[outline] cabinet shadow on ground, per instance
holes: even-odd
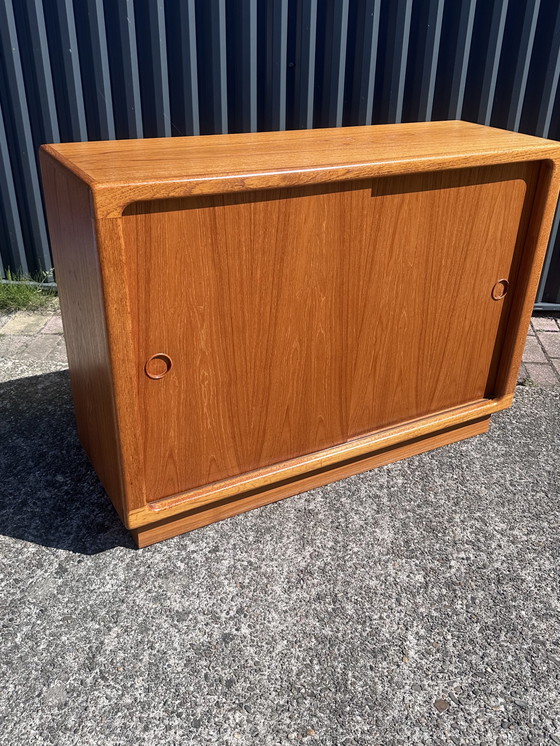
[[[91,555],[116,547],[134,548],[133,541],[122,525],[79,442],[75,426],[68,371],[60,371],[0,383],[0,534],[50,547]]]

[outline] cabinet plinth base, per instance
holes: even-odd
[[[209,504],[130,531],[138,547],[142,548],[158,542],[230,517],[344,478],[486,432],[489,426],[490,416],[485,416],[472,421],[392,446],[318,470],[259,489],[254,490]]]

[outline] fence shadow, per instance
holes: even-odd
[[[119,546],[133,548],[134,544],[119,520],[79,443],[73,415],[68,370],[0,382],[0,524],[0,534],[46,546],[91,555]]]

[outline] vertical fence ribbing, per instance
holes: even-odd
[[[150,37],[152,72],[154,96],[154,113],[158,137],[170,137],[172,133],[168,79],[167,50],[164,9],[164,0],[152,0],[148,3],[149,23],[149,33]]]
[[[46,227],[42,204],[35,151],[32,135],[16,27],[11,0],[4,0],[0,5],[0,41],[5,68],[6,82],[13,122],[14,144],[18,165],[18,175],[26,198],[21,200],[19,213],[22,214],[22,206],[26,206],[26,221],[28,245],[26,247],[27,263],[35,272],[42,267],[49,269],[51,264],[49,252]]]
[[[297,72],[295,81],[294,112],[294,127],[299,128],[309,128],[313,127],[314,101],[314,83],[316,60],[317,0],[301,0],[298,4],[296,36],[295,66]]]
[[[124,83],[123,89],[116,94],[124,98],[126,116],[127,134],[129,138],[143,138],[142,112],[135,23],[134,5],[133,0],[116,0],[117,6],[119,29],[120,52],[119,56]]]
[[[543,301],[545,289],[548,279],[550,269],[557,244],[560,221],[560,209],[557,208],[554,219],[549,244],[549,249],[546,256],[540,281],[536,299],[536,303],[542,303]],[[560,283],[557,295],[556,302],[560,304]]]
[[[242,131],[253,132],[257,131],[257,0],[239,0],[240,4],[238,9],[240,22],[236,39],[232,40],[232,44],[236,42],[236,55],[240,70],[240,87],[238,104],[239,108],[239,119]]]
[[[3,201],[0,272],[3,276],[7,265],[32,272],[51,265],[35,154],[41,140],[52,142],[67,139],[161,136],[238,131],[254,131],[260,126],[276,129],[402,121],[403,117],[429,121],[434,115],[461,119],[465,112],[480,123],[507,122],[508,129],[530,131],[541,136],[559,136],[560,119],[555,108],[560,80],[560,10],[536,0],[520,4],[504,0],[362,0],[355,4],[347,0],[235,0],[235,8],[224,0],[77,0],[22,0],[14,17],[13,0],[1,0],[0,11],[3,83],[0,87],[0,149],[3,158],[0,192]],[[557,216],[538,297],[542,300],[548,273],[547,297],[555,297],[557,281],[560,294],[559,220]],[[505,37],[511,27],[518,42]]]
[[[394,27],[394,38],[388,40],[390,60],[390,73],[388,89],[385,94],[388,101],[388,121],[399,123],[402,119],[409,43],[412,9],[412,0],[396,0],[391,5],[395,12]]]
[[[6,244],[0,242],[0,275],[3,279],[9,269],[15,272],[21,271],[25,273],[29,271],[22,232],[10,156],[5,130],[3,113],[0,106],[0,193],[6,225],[7,239]]]
[[[549,135],[553,111],[557,95],[560,72],[560,3],[557,9],[551,46],[545,73],[543,93],[541,99],[541,105],[538,117],[536,134],[543,137],[548,137]]]
[[[200,135],[199,104],[196,29],[196,23],[195,0],[184,0],[178,6],[179,30],[179,55],[182,65],[182,98],[181,102],[182,116],[185,123],[186,130],[185,134]]]
[[[106,34],[103,6],[102,0],[87,0],[88,15],[90,32],[90,41],[92,49],[93,71],[95,82],[95,89],[97,94],[96,105],[102,139],[115,139],[115,128],[113,107]]]
[[[518,132],[522,113],[530,64],[532,56],[535,35],[541,0],[533,0],[526,5],[524,20],[516,65],[513,88],[510,102],[510,107],[507,122],[507,128]]]
[[[358,15],[358,33],[361,43],[357,52],[353,74],[353,98],[356,109],[354,123],[364,125],[371,124],[374,98],[379,29],[381,0],[365,0],[363,7],[363,15]]]
[[[273,130],[286,130],[286,85],[287,43],[288,0],[269,0],[266,6],[267,10],[267,35],[266,42],[267,46],[266,65],[266,99],[268,115],[265,119],[267,128]]]
[[[57,112],[50,59],[42,0],[27,0],[26,5],[33,64],[37,81],[37,96],[41,113],[41,122],[44,135],[49,142],[59,142],[60,138]]]
[[[348,30],[348,0],[340,0],[339,2],[327,4],[325,37],[325,52],[323,64],[323,108],[321,125],[333,127],[342,125],[346,63],[347,38]]]
[[[64,74],[64,80],[58,83],[64,87],[68,108],[68,115],[70,123],[72,140],[88,140],[88,135],[80,68],[78,47],[72,0],[56,0],[57,17],[62,47],[62,58]]]
[[[464,0],[460,4],[460,11],[455,55],[449,104],[449,118],[454,119],[460,119],[462,115],[468,67],[470,56],[477,0]]]
[[[487,54],[482,85],[478,115],[478,122],[489,126],[491,119],[499,66],[509,0],[495,0],[491,17],[490,32],[487,49]]]
[[[428,18],[428,22],[426,38],[426,44],[422,74],[418,118],[427,121],[432,120],[432,113],[441,35],[443,14],[446,0],[430,0]]]

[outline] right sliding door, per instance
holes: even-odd
[[[368,224],[356,227],[351,262],[353,304],[348,327],[352,389],[349,416],[349,437],[355,437],[375,429],[480,399],[492,389],[520,257],[531,211],[539,163],[525,163],[378,179],[372,183],[370,211],[356,210]],[[365,228],[369,237],[365,242],[359,233]]]

